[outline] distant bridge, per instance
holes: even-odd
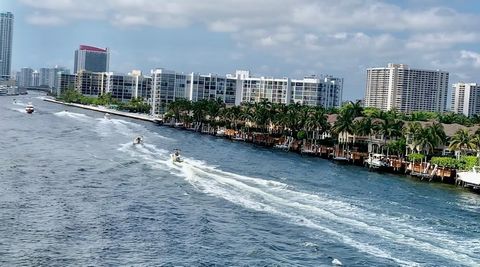
[[[48,87],[40,86],[28,86],[24,87],[19,87],[19,90],[28,90],[41,91],[49,93],[52,93],[52,89]]]

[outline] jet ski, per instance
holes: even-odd
[[[136,145],[143,144],[143,136],[138,136],[133,140],[133,144]]]
[[[175,163],[179,163],[183,162],[183,159],[180,154],[180,150],[178,149],[174,149],[173,153],[171,155],[172,161]]]

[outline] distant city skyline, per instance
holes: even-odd
[[[367,67],[384,66],[390,62],[404,63],[414,68],[425,69],[441,69],[450,72],[450,85],[459,81],[480,82],[480,28],[480,4],[475,1],[381,1],[370,0],[362,1],[272,1],[201,1],[140,1],[102,2],[86,0],[79,5],[73,1],[45,1],[22,0],[3,3],[2,12],[9,11],[15,15],[15,32],[13,42],[13,70],[17,71],[24,66],[36,69],[58,65],[73,69],[72,52],[81,44],[111,48],[110,70],[125,73],[137,68],[145,72],[158,66],[187,73],[192,72],[225,74],[232,73],[237,69],[247,69],[258,75],[280,77],[286,76],[299,78],[314,74],[327,74],[344,78],[344,100],[360,99],[364,97],[366,72]]]

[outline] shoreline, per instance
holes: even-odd
[[[48,98],[45,98],[42,100],[52,103],[75,107],[94,111],[98,112],[107,113],[114,115],[147,121],[159,124],[159,123],[163,123],[163,120],[159,118],[154,117],[150,115],[135,113],[120,111],[97,106],[97,107],[86,105],[74,103],[69,103]]]
[[[68,103],[48,98],[44,98],[43,100],[51,103],[65,105],[103,113],[108,113],[114,115],[151,122],[160,125],[168,126],[180,130],[186,130],[202,134],[206,134],[233,141],[238,141],[273,149],[274,150],[285,150],[283,149],[276,149],[272,146],[259,142],[255,142],[255,139],[249,137],[238,140],[233,139],[232,136],[226,135],[213,135],[209,133],[201,131],[194,131],[191,129],[180,127],[175,127],[175,125],[171,125],[163,124],[163,120],[149,115],[121,111],[110,109],[103,107],[98,107],[74,103]],[[423,181],[452,185],[454,188],[471,189],[465,186],[458,186],[456,182],[456,178],[450,176],[450,179],[443,179],[446,177],[441,177],[441,179],[437,179],[433,176],[427,178],[414,170],[418,167],[422,168],[423,164],[419,166],[412,168],[410,172],[407,172],[407,162],[402,162],[405,167],[394,170],[388,170],[378,171],[381,173],[388,173],[411,177]],[[309,153],[300,149],[294,149],[289,151],[304,156],[318,157],[319,158],[329,160],[335,162],[335,160],[328,155],[323,155],[322,151],[317,151],[314,153]],[[364,168],[368,168],[370,172],[376,170],[369,168],[363,164],[362,165],[364,158],[362,157],[359,163],[354,160],[339,164],[345,164],[353,166],[358,166]],[[479,192],[475,190],[471,190],[469,191]],[[327,147],[327,152],[329,151]]]

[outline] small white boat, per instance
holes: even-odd
[[[133,140],[133,144],[136,145],[142,144],[144,143],[143,136],[138,136]]]
[[[34,107],[30,102],[26,107],[25,109],[28,114],[30,114],[34,112]]]
[[[109,113],[105,113],[104,118],[107,119],[111,119],[111,115]]]
[[[179,149],[175,149],[171,155],[171,156],[173,163],[179,163],[183,162],[183,160],[179,152],[181,151]]]
[[[346,157],[338,156],[334,156],[333,159],[334,161],[341,162],[345,162],[345,163],[349,161],[350,160]]]
[[[217,136],[221,137],[224,136],[225,136],[225,130],[221,129],[219,130],[217,130],[216,135]]]
[[[476,166],[472,168],[472,171],[458,172],[457,175],[457,184],[460,184],[465,187],[470,187],[474,189],[479,189],[480,187],[480,166]]]
[[[384,155],[380,154],[372,154],[372,153],[368,156],[370,157],[363,162],[370,168],[375,169],[381,169],[389,167],[389,165],[383,160],[385,157]]]

